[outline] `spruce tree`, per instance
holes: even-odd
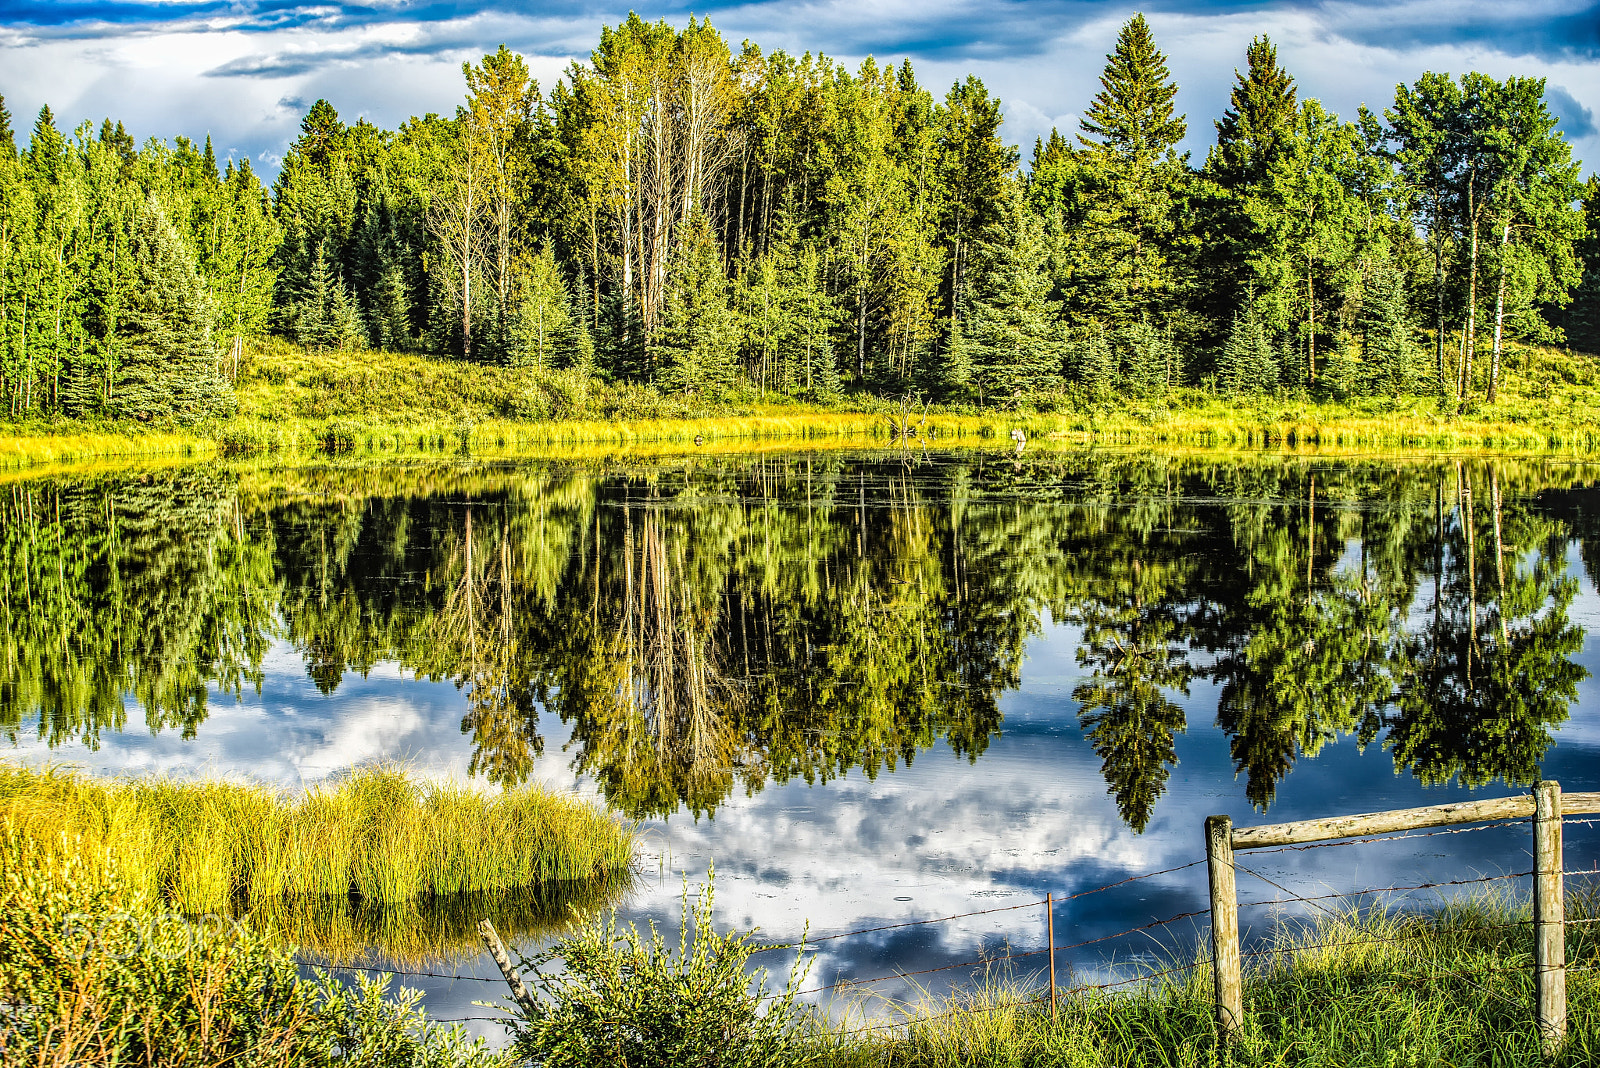
[[[740,337],[738,315],[729,304],[728,283],[715,237],[705,216],[696,211],[669,275],[667,300],[648,351],[661,385],[667,389],[700,395],[719,396],[737,381],[737,354]]]
[[[1230,95],[1230,103],[1222,119],[1215,122],[1218,143],[1207,156],[1205,176],[1232,193],[1264,181],[1272,164],[1294,132],[1298,106],[1295,81],[1277,62],[1276,47],[1264,36],[1253,39],[1247,50],[1247,74],[1235,71],[1236,83]]]
[[[7,159],[15,159],[17,155],[15,136],[10,113],[5,104],[4,96],[0,94],[0,157]]]
[[[232,389],[218,370],[210,338],[208,304],[194,260],[153,196],[140,207],[129,248],[135,283],[118,323],[118,365],[112,373],[106,408],[116,417],[146,419],[172,415],[183,421],[230,414],[235,406]]]
[[[1135,394],[1145,396],[1159,396],[1168,389],[1181,384],[1181,371],[1177,351],[1166,334],[1155,327],[1146,317],[1123,328],[1119,333],[1123,383]]]
[[[1163,317],[1176,297],[1179,257],[1176,241],[1177,202],[1189,173],[1175,146],[1186,134],[1186,121],[1174,108],[1177,87],[1142,15],[1137,15],[1124,25],[1101,77],[1101,88],[1081,122],[1084,176],[1084,217],[1071,251],[1075,261],[1068,273],[1077,279],[1084,310],[1116,325],[1126,325],[1145,315]]]
[[[1103,325],[1096,321],[1090,321],[1086,326],[1075,332],[1069,351],[1068,369],[1071,380],[1083,390],[1092,401],[1101,401],[1109,398],[1116,384],[1118,371],[1116,360]]]
[[[973,251],[973,268],[969,276],[969,294],[956,340],[958,356],[970,361],[981,392],[992,398],[1052,389],[1059,385],[1063,358],[1060,305],[1051,298],[1051,284],[1046,269],[1048,250],[1042,222],[1024,200],[1019,183],[1010,183],[1002,216],[987,229]]]
[[[1365,368],[1374,388],[1380,392],[1393,395],[1410,394],[1417,389],[1420,370],[1410,319],[1404,271],[1385,265],[1375,271],[1362,306],[1359,322]]]
[[[337,282],[332,269],[319,243],[314,253],[310,272],[300,298],[294,306],[294,336],[298,344],[313,351],[337,347],[338,326],[331,314]]]
[[[1243,309],[1235,312],[1230,332],[1217,365],[1218,387],[1229,392],[1270,392],[1278,385],[1278,362],[1253,299],[1247,300]]]

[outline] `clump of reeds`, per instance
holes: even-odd
[[[353,895],[383,904],[472,893],[495,893],[550,882],[602,878],[629,868],[635,833],[595,804],[530,786],[489,795],[459,785],[420,783],[396,767],[370,767],[297,796],[259,784],[163,779],[98,779],[63,770],[0,764],[0,823],[46,848],[104,867],[108,854],[129,887],[160,895],[173,907],[193,915],[291,895]]]

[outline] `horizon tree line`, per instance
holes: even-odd
[[[939,97],[918,82],[913,68],[731,46],[706,20],[675,27],[629,16],[546,92],[507,47],[463,67],[467,95],[451,117],[428,113],[388,131],[315,102],[268,189],[242,160],[219,167],[209,140],[135,143],[119,124],[81,125],[65,136],[44,108],[20,153],[0,97],[0,392],[9,416],[199,417],[228,414],[244,338],[271,331],[312,349],[375,348],[624,380],[711,399],[752,390],[823,399],[849,390],[983,405],[1157,396],[1183,385],[1243,393],[1303,390],[1316,396],[1437,395],[1446,405],[1500,399],[1508,339],[1595,347],[1600,181],[1583,182],[1538,78],[1424,73],[1379,114],[1363,106],[1351,122],[1304,98],[1267,38],[1253,39],[1203,164],[1177,149],[1189,132],[1166,61],[1142,15],[1124,25],[1077,132],[1036,141],[1027,166],[1003,137],[1003,105],[970,75]]]

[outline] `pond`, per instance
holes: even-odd
[[[403,761],[419,774],[495,785],[534,781],[595,796],[644,830],[640,872],[627,888],[577,888],[569,897],[674,928],[681,894],[715,866],[717,920],[776,939],[890,928],[816,944],[807,986],[917,972],[863,988],[893,998],[994,974],[955,964],[1038,950],[1046,938],[1041,900],[1179,868],[1055,906],[1060,978],[1096,982],[1193,945],[1204,916],[1129,935],[1116,933],[1206,907],[1201,821],[1214,812],[1251,824],[1504,795],[1545,776],[1572,790],[1600,790],[1600,698],[1595,688],[1600,489],[1595,467],[1548,461],[888,450],[879,452],[272,469],[183,466],[23,478],[0,489],[5,623],[0,715],[11,757],[109,772],[232,775],[299,787],[374,761]],[[1239,887],[1250,902],[1526,872],[1529,833],[1522,827],[1261,856]],[[439,971],[494,976],[473,948],[471,903],[411,918]],[[398,920],[341,908],[306,928],[310,942],[369,945],[383,958]],[[445,1018],[483,1017],[502,986],[421,976],[432,1009]],[[500,926],[535,946],[567,906],[560,894],[501,908]],[[1600,835],[1581,824],[1568,830],[1569,869],[1600,861]],[[1257,932],[1307,905],[1247,909]],[[1362,898],[1418,906],[1450,886]],[[1018,905],[942,924],[895,925]]]

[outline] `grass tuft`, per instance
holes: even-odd
[[[125,884],[193,915],[298,895],[347,896],[388,904],[474,893],[501,893],[546,883],[612,878],[630,867],[635,833],[594,804],[529,786],[490,796],[458,785],[419,784],[398,767],[370,767],[297,797],[262,785],[161,779],[99,780],[65,770],[0,764],[0,825],[57,854],[74,856],[109,879],[111,859]]]

